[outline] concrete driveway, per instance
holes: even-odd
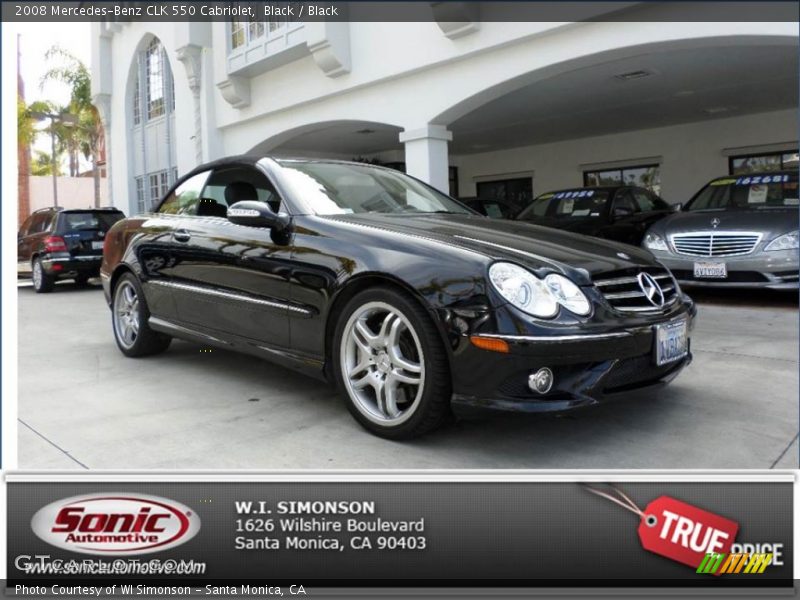
[[[19,468],[76,469],[441,468],[798,468],[798,311],[796,294],[737,292],[693,293],[701,306],[692,345],[696,360],[678,379],[655,395],[648,394],[561,417],[505,415],[485,420],[453,422],[434,434],[406,443],[389,442],[370,435],[357,425],[331,387],[257,359],[176,341],[164,355],[136,360],[124,358],[113,343],[109,313],[99,287],[80,290],[69,283],[59,284],[53,294],[38,295],[24,282],[19,287]]]

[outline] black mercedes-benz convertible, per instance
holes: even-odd
[[[520,411],[559,411],[597,403],[606,396],[669,381],[691,360],[689,337],[696,309],[666,268],[646,250],[516,221],[489,220],[414,178],[386,168],[346,162],[237,156],[202,165],[182,178],[152,212],[119,221],[106,236],[101,274],[117,344],[125,356],[136,357],[163,352],[174,337],[254,354],[336,383],[356,419],[373,433],[389,438],[408,438],[436,428],[450,409],[481,407]]]

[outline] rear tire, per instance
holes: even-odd
[[[44,269],[41,259],[37,257],[33,260],[32,267],[32,276],[33,286],[36,293],[48,293],[53,290],[55,283],[55,278],[47,273]]]
[[[438,428],[449,414],[452,388],[448,358],[441,339],[430,316],[417,301],[405,293],[389,289],[370,289],[356,295],[348,302],[338,320],[332,344],[332,365],[337,385],[351,413],[359,423],[371,432],[381,437],[398,440],[416,437]]]
[[[123,354],[129,357],[141,357],[161,353],[169,347],[172,338],[150,328],[148,322],[150,315],[141,285],[136,277],[130,273],[124,273],[114,287],[112,298],[112,327],[117,345]]]

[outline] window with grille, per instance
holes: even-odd
[[[642,187],[651,191],[657,195],[660,195],[660,164],[649,164],[620,168],[584,171],[584,187],[628,185]]]
[[[236,49],[244,45],[246,40],[245,33],[245,22],[235,20],[231,22],[230,33],[231,49]]]
[[[788,152],[782,152],[758,154],[734,156],[729,158],[729,173],[732,175],[739,175],[757,172],[794,169],[797,169],[800,164],[800,156],[797,151],[792,151]]]
[[[136,188],[137,210],[138,213],[146,212],[149,208],[146,203],[145,192],[145,186],[144,177],[137,177],[135,180]]]
[[[165,78],[166,80],[163,48],[159,40],[153,39],[149,45],[145,53],[145,67],[147,106],[147,114],[149,119],[161,116],[165,114]]]

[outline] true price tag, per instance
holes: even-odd
[[[638,530],[640,541],[645,549],[695,568],[699,566],[707,552],[729,553],[739,528],[736,522],[696,507],[668,496],[661,496],[648,504],[643,513]]]
[[[668,496],[661,496],[650,502],[643,511],[622,491],[612,486],[606,491],[585,486],[588,491],[606,499],[637,515],[640,520],[638,534],[642,545],[646,550],[682,563],[694,568],[698,567],[708,553],[729,553],[738,532],[738,523]]]

